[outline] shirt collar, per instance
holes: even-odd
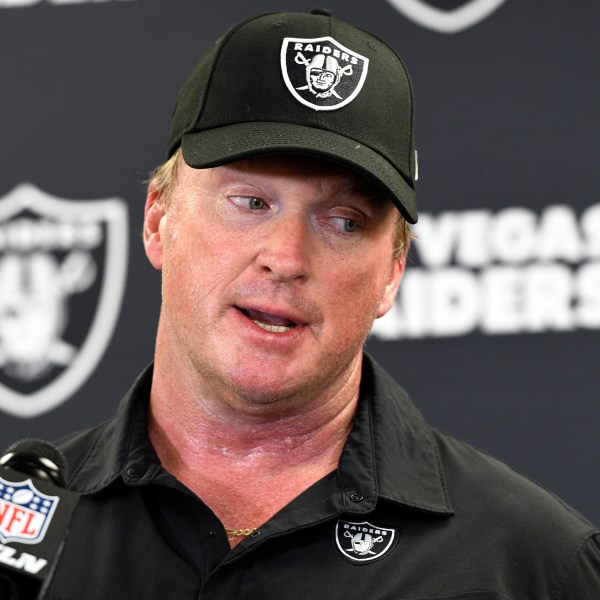
[[[370,421],[373,455],[374,475],[378,485],[378,497],[384,499],[427,512],[449,515],[453,514],[433,429],[426,421],[410,399],[408,395],[379,364],[365,352],[364,358],[361,389],[362,417],[366,422]]]
[[[131,485],[145,485],[162,469],[147,433],[147,412],[153,369],[151,364],[140,375],[122,401],[114,418],[92,430],[87,430],[70,437],[64,442],[59,444],[69,460],[70,465],[76,464],[76,468],[70,476],[69,487],[75,491],[85,494],[92,494],[101,490],[120,479]],[[78,455],[82,450],[86,453],[82,456]]]
[[[364,356],[359,406],[353,427],[340,458],[338,476],[350,499],[362,496],[361,504],[347,506],[353,512],[366,512],[374,508],[379,498],[426,512],[449,515],[453,514],[445,485],[443,472],[432,430],[401,387],[366,352]],[[147,410],[153,367],[149,366],[139,377],[122,402],[114,419],[95,430],[92,446],[81,459],[71,478],[70,487],[82,493],[96,493],[120,478],[128,485],[144,485],[150,483],[162,469],[147,434]],[[78,448],[77,439],[91,434],[85,433],[71,438],[64,448],[69,457],[69,447]]]

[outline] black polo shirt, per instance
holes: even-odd
[[[304,600],[308,598],[393,600],[598,600],[600,596],[600,532],[558,499],[494,459],[428,426],[403,390],[369,356],[365,357],[358,414],[336,471],[313,485],[233,550],[218,519],[202,501],[161,467],[146,432],[146,415],[152,371],[148,370],[139,378],[112,421],[61,441],[71,469],[70,487],[82,494],[57,570],[45,598],[60,600],[177,599]]]

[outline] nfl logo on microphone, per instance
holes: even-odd
[[[11,482],[0,477],[0,539],[3,543],[18,542],[24,544],[38,544],[43,540],[59,501],[59,497],[47,495],[39,491],[33,484],[31,479],[21,482]]]

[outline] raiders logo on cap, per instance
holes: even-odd
[[[367,76],[369,59],[347,48],[330,37],[314,38],[315,39],[287,38],[283,40],[281,51],[281,69],[287,88],[299,102],[318,111],[325,110],[336,110],[352,102],[360,92]]]
[[[393,548],[398,538],[397,529],[381,527],[367,522],[349,522],[342,520],[338,520],[335,526],[334,536],[337,547],[343,556],[354,563],[365,563],[385,557]]]

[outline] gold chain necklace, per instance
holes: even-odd
[[[251,535],[257,528],[235,529],[224,527],[225,531],[227,532],[229,536],[236,537],[247,537]]]

